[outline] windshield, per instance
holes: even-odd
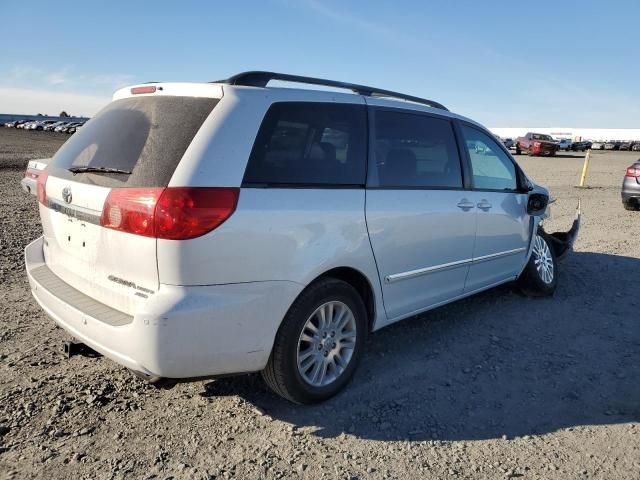
[[[167,185],[184,153],[202,124],[219,100],[214,98],[166,96],[147,96],[126,98],[112,102],[78,130],[56,153],[49,168],[50,175],[108,187],[159,187]],[[74,176],[70,170],[77,170]]]
[[[550,135],[540,134],[532,134],[532,138],[535,140],[552,141],[553,141],[553,139]]]

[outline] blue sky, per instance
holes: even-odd
[[[639,0],[514,2],[510,1],[395,1],[391,2],[316,0],[213,1],[147,2],[117,1],[69,3],[14,0],[0,3],[0,113],[57,113],[63,108],[74,114],[92,114],[105,103],[118,86],[147,81],[204,81],[223,78],[240,71],[256,69],[274,70],[368,84],[437,100],[457,112],[491,126],[559,126],[613,128],[640,128],[640,4]]]

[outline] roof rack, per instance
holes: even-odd
[[[346,89],[361,95],[373,97],[386,97],[405,100],[448,111],[446,107],[439,103],[431,100],[382,89],[344,82],[281,73],[262,71],[249,71],[234,75],[225,80],[215,81],[210,83],[223,83],[231,85],[236,85],[260,87],[265,87],[272,80],[277,80],[296,83],[300,83]]]

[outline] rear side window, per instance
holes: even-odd
[[[461,165],[452,124],[446,119],[417,114],[379,110],[375,115],[375,168],[370,177],[370,186],[402,188],[462,188]]]
[[[167,96],[146,96],[126,98],[112,102],[97,114],[64,144],[54,157],[49,169],[54,176],[107,187],[158,187],[167,186],[182,156],[207,117],[219,100],[214,98]],[[107,173],[78,173],[74,175],[67,170],[74,167],[96,167],[113,168],[131,172],[131,174]]]
[[[286,186],[342,185],[347,186],[364,185],[366,166],[366,107],[361,105],[302,102],[284,102],[273,104],[267,112],[257,136],[244,177],[243,186],[261,185]]]
[[[494,139],[488,135],[476,129],[463,124],[462,129],[468,151],[470,156],[473,178],[473,187],[479,189],[502,190],[517,190],[517,177],[516,168],[514,164]]]

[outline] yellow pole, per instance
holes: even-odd
[[[586,154],[583,166],[583,168],[580,180],[579,187],[584,187],[588,171],[589,164],[591,152],[591,149],[589,149]]]

